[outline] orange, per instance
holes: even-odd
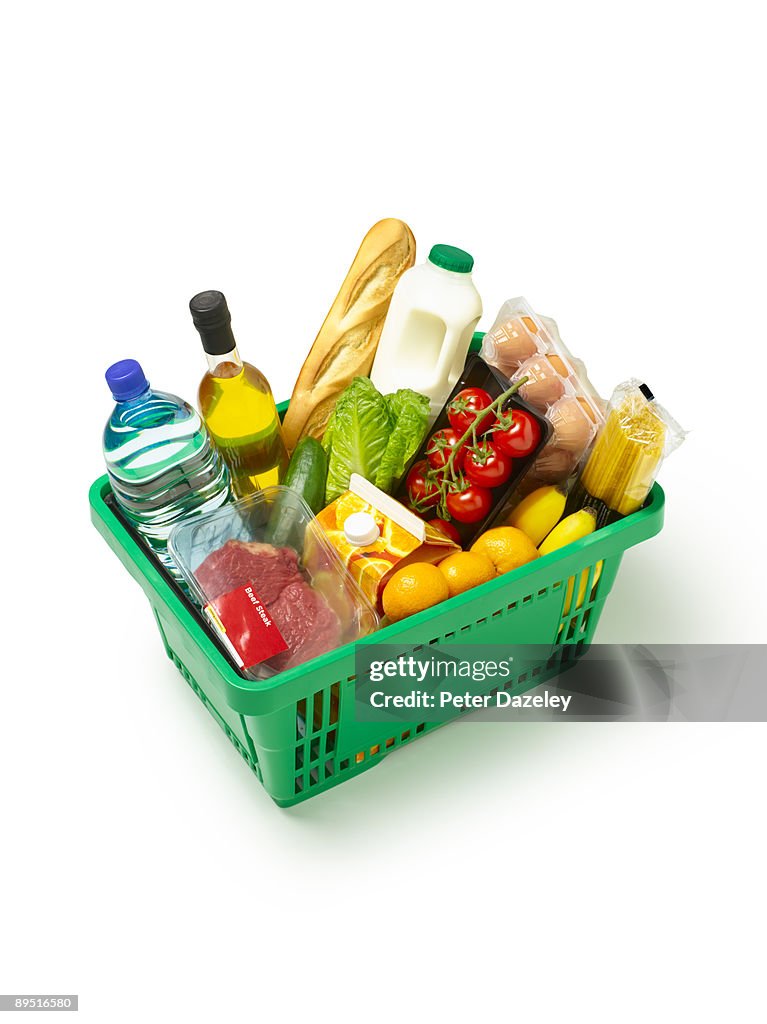
[[[439,563],[439,568],[447,581],[450,597],[454,596],[496,577],[495,567],[487,555],[469,551],[462,551],[452,554]]]
[[[486,555],[493,564],[497,573],[505,573],[517,568],[539,557],[539,553],[536,547],[523,531],[517,528],[505,526],[492,529],[480,535],[470,549],[474,553],[480,553]]]
[[[384,612],[391,621],[398,621],[408,616],[433,606],[448,598],[449,592],[447,581],[437,566],[429,563],[414,563],[396,571],[385,586],[382,598]]]

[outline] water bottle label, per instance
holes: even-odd
[[[288,645],[251,582],[218,597],[203,609],[214,627],[221,636],[240,668],[248,669],[288,649]]]

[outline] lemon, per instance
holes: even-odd
[[[451,597],[464,592],[480,584],[495,578],[496,574],[494,566],[490,559],[484,554],[467,551],[459,551],[449,556],[439,564],[439,569],[446,579]]]
[[[448,598],[449,590],[445,577],[437,566],[427,563],[414,563],[396,571],[384,588],[382,599],[384,611],[391,621],[395,622],[435,605]]]

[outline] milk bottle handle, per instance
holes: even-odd
[[[445,335],[435,369],[431,389],[437,389],[449,382],[449,374],[455,360],[456,351],[463,332],[445,324]]]

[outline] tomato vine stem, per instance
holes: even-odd
[[[463,473],[455,466],[456,457],[467,440],[471,437],[473,445],[477,445],[477,428],[485,418],[494,413],[502,414],[503,406],[530,378],[526,376],[516,381],[485,408],[477,412],[471,424],[452,448],[450,455],[441,467],[429,469],[425,474],[425,480],[431,481],[436,489],[411,505],[418,512],[426,512],[434,508],[442,518],[450,519],[446,504],[448,487],[456,486],[460,487],[464,481]],[[438,494],[437,505],[432,505],[434,493]]]
[[[453,448],[445,465],[434,473],[444,473],[446,469],[452,471],[456,455],[469,437],[473,436],[473,442],[476,446],[476,431],[481,422],[490,414],[501,410],[503,405],[513,395],[530,379],[526,376],[517,381],[508,389],[500,395],[488,406],[477,413],[472,423]]]
[[[438,494],[436,509],[440,516],[449,520],[450,518],[446,503],[448,488],[461,488],[464,482],[463,472],[457,471],[456,458],[466,441],[471,437],[473,446],[477,446],[477,429],[485,418],[494,413],[502,413],[503,405],[530,379],[526,376],[515,382],[484,409],[477,412],[471,424],[453,447],[450,454],[442,467],[429,469],[424,478],[432,482]],[[430,508],[432,500],[431,495],[426,495],[423,500],[424,508]]]

